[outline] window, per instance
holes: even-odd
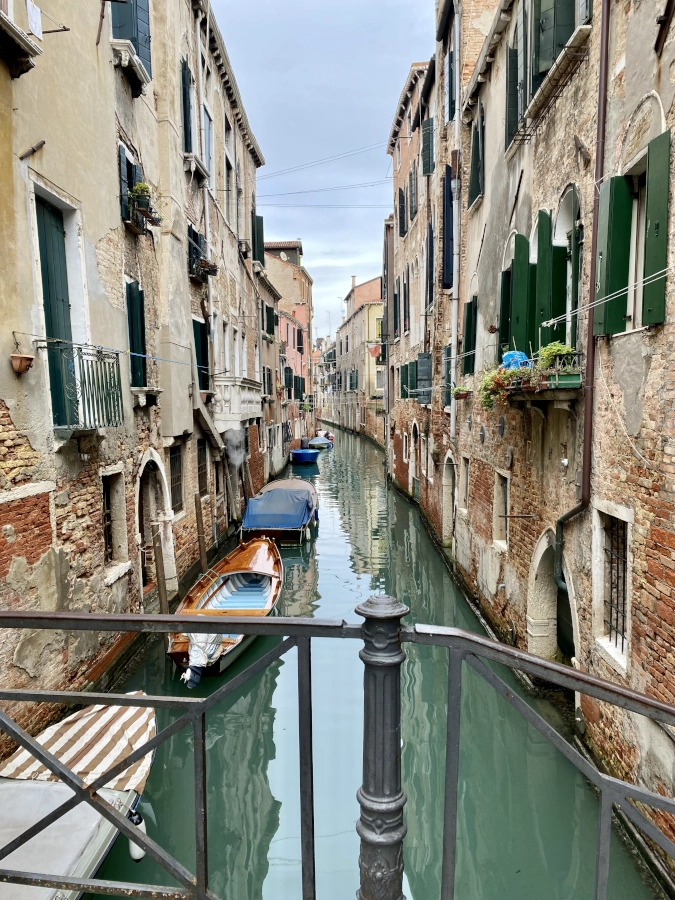
[[[233,168],[228,159],[225,164],[224,202],[224,209],[225,217],[228,223],[232,223],[232,199],[235,188],[234,187],[234,175]]]
[[[127,526],[126,517],[126,503],[124,477],[121,472],[102,476],[102,523],[104,550],[104,563],[107,565],[115,562],[126,561],[128,557]]]
[[[455,89],[454,56],[453,49],[449,48],[445,56],[444,71],[445,93],[445,105],[444,107],[446,124],[455,119]]]
[[[451,372],[452,360],[452,348],[450,344],[443,348],[442,363],[442,378],[443,398],[442,402],[444,407],[450,407],[452,400],[452,388],[453,388]]]
[[[129,196],[129,190],[144,180],[142,167],[136,164],[133,156],[128,149],[120,142],[119,147],[120,200],[122,219],[126,222],[132,221],[132,213],[135,224],[138,219]],[[144,230],[144,223],[142,219],[138,224],[140,230]]]
[[[409,439],[408,434],[406,431],[403,436],[403,456],[404,462],[408,463],[409,457]]]
[[[429,116],[422,124],[422,175],[429,175],[433,173],[435,168],[434,143],[434,118]]]
[[[517,234],[514,237],[512,264],[502,273],[501,286],[499,336],[499,360],[507,350],[519,350],[530,354],[530,348],[538,347],[538,324],[545,320],[540,312],[541,288],[539,281],[540,277],[546,275],[550,280],[550,269],[541,264],[534,265],[530,263],[530,243],[523,235]],[[565,286],[563,279],[560,288],[563,293],[563,303]],[[548,220],[549,235],[547,239],[550,244],[550,214]],[[541,223],[538,240],[541,247]]]
[[[265,316],[265,331],[269,336],[274,337],[275,333],[275,314],[274,307],[264,304]]]
[[[223,369],[225,374],[232,374],[230,371],[230,354],[229,337],[228,324],[223,321],[223,354],[222,358],[223,362]]]
[[[203,151],[204,157],[203,161],[206,168],[209,173],[209,179],[208,184],[212,190],[214,185],[213,178],[213,123],[212,118],[205,105],[203,108],[203,122],[204,144]]]
[[[409,304],[409,278],[410,280],[409,266],[407,266],[403,278],[403,328],[404,334],[408,333],[410,325]]]
[[[130,40],[148,75],[152,76],[150,34],[150,15],[149,6],[150,0],[127,0],[126,3],[112,3],[112,23],[113,37],[117,39]]]
[[[493,539],[495,543],[506,545],[508,538],[509,492],[508,478],[500,473],[496,471],[495,478],[493,505]]]
[[[442,188],[443,204],[443,238],[442,261],[442,289],[447,290],[452,289],[453,285],[454,265],[454,217],[452,183],[453,174],[450,166],[446,165]]]
[[[349,354],[349,335],[345,335],[345,354]]]
[[[407,383],[408,397],[411,399],[417,399],[417,359],[408,363],[407,369],[408,369]]]
[[[427,475],[427,452],[428,444],[426,436],[422,435],[420,439],[420,461],[422,474],[425,476]]]
[[[382,390],[383,388],[384,372],[382,368],[376,368],[376,390]]]
[[[461,508],[466,511],[468,509],[469,489],[469,469],[470,461],[468,457],[463,457],[460,474],[459,501]]]
[[[144,294],[136,281],[126,284],[126,293],[131,375],[131,387],[147,387],[147,379],[145,329]]]
[[[104,564],[107,565],[112,562],[114,546],[113,541],[112,514],[111,489],[110,480],[110,476],[103,476],[102,481],[103,505],[102,521],[103,527],[104,551]]]
[[[198,488],[200,496],[204,496],[208,494],[208,465],[206,440],[202,438],[197,440],[197,464]]]
[[[478,299],[475,295],[470,302],[465,303],[464,308],[464,323],[462,343],[462,370],[463,374],[473,374],[475,370],[476,330],[477,326],[477,307]]]
[[[426,296],[426,305],[428,310],[432,306],[434,299],[435,273],[434,266],[434,231],[432,221],[429,221],[427,225],[426,252],[427,267],[426,278],[426,285],[427,289]]]
[[[505,139],[505,147],[508,148],[512,142],[518,127],[519,117],[518,112],[519,108],[518,97],[518,50],[507,45],[506,50],[506,111],[505,126],[506,130]]]
[[[360,423],[362,427],[365,427],[367,423],[367,409],[364,403],[360,408]]]
[[[400,135],[396,142],[396,157],[397,169],[400,169],[401,165],[401,154]]]
[[[596,302],[604,297],[612,298],[595,307],[594,334],[614,334],[637,327],[663,323],[665,319],[665,296],[668,247],[668,215],[670,168],[670,130],[649,141],[646,155],[628,175],[615,176],[604,181],[600,189],[600,206],[599,210]]]
[[[233,131],[231,123],[228,116],[225,113],[224,118],[224,142],[225,148],[228,153],[233,153]]]
[[[417,163],[415,159],[411,165],[409,175],[409,191],[410,213],[410,221],[412,222],[416,215],[418,210],[418,190],[417,167]]]
[[[199,391],[208,391],[210,387],[209,358],[208,335],[207,326],[205,322],[201,320],[193,320],[193,333],[195,345],[195,353],[196,359]]]
[[[394,322],[394,337],[397,338],[400,336],[400,278],[396,278],[395,284],[393,316]]]
[[[286,343],[287,347],[290,347],[290,325],[287,321],[286,326]],[[340,354],[341,352],[341,344],[340,346]]]
[[[304,354],[304,333],[302,329],[298,329],[297,334],[297,349],[299,354],[302,355]]]
[[[472,134],[468,202],[469,208],[484,192],[484,142],[485,138],[484,131],[484,108],[479,100],[477,115],[472,127]]]
[[[171,500],[173,512],[176,513],[183,511],[184,507],[183,501],[182,466],[182,444],[175,444],[169,448],[170,480]]]
[[[239,333],[238,329],[234,328],[233,331],[234,364],[234,369],[233,373],[235,377],[241,377],[240,362],[240,348]]]
[[[205,237],[195,229],[190,222],[188,224],[188,271],[190,275],[200,280],[204,280],[198,270],[198,263],[205,255]]]
[[[252,256],[253,260],[258,261],[264,268],[265,262],[264,239],[264,217],[256,215],[255,204],[252,209],[251,223],[252,245]]]
[[[398,195],[398,206],[399,228],[399,236],[404,238],[407,233],[407,225],[405,192],[403,188],[399,188]]]
[[[408,391],[408,368],[407,364],[403,364],[400,368],[400,399],[408,399],[409,394]]]
[[[574,31],[575,25],[575,0],[534,0],[532,14],[534,23],[538,23],[539,27],[532,29],[532,94],[534,94]]]
[[[603,514],[605,564],[604,581],[604,632],[610,643],[624,655],[626,650],[627,630],[627,569],[628,547],[628,523],[613,516]]]
[[[181,64],[182,108],[183,132],[183,149],[185,153],[193,153],[192,105],[193,77],[187,59],[182,59]]]

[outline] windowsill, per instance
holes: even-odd
[[[493,547],[501,553],[504,553],[508,552],[508,545],[506,541],[498,540],[493,540]]]
[[[174,514],[172,522],[173,526],[178,523],[186,517],[186,512],[184,509]]]
[[[114,562],[107,566],[104,575],[104,582],[105,586],[109,587],[126,575],[131,570],[131,562],[129,560],[122,562]]]
[[[623,337],[630,335],[649,331],[653,328],[658,326],[652,325],[647,325],[617,333],[602,335],[598,335],[599,338],[612,339]]]
[[[484,194],[479,194],[470,206],[469,206],[467,211],[469,215],[473,215],[478,209],[482,204]]]
[[[468,508],[462,508],[458,507],[456,512],[464,518],[468,517]]]
[[[137,97],[144,93],[151,80],[151,76],[146,70],[131,41],[126,39],[114,39],[110,40],[113,53],[113,62],[114,66],[123,68],[132,82],[132,96]]]
[[[183,155],[184,161],[184,171],[196,174],[200,187],[209,179],[210,174],[204,163],[197,154],[185,152]]]
[[[524,119],[537,119],[548,105],[563,83],[573,74],[578,58],[578,52],[588,40],[592,30],[592,25],[582,25],[577,27],[563,48],[531,100],[524,114]]]
[[[607,663],[616,671],[620,674],[625,676],[627,673],[627,654],[621,652],[607,636],[602,636],[595,639],[596,646],[603,660]]]
[[[12,78],[17,78],[31,70],[35,65],[33,58],[42,54],[42,49],[29,38],[27,34],[10,19],[7,14],[0,12],[0,30],[5,37],[3,57]]]
[[[203,506],[206,503],[210,500],[210,496],[208,492],[200,496],[200,501]]]

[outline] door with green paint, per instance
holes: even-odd
[[[74,351],[72,344],[72,336],[65,248],[65,232],[62,211],[40,198],[36,198],[36,206],[46,334],[48,340],[48,360],[54,425],[59,427],[72,426],[78,422]]]

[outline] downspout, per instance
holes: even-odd
[[[556,586],[563,592],[568,592],[562,569],[565,524],[587,508],[590,504],[594,409],[594,378],[596,345],[593,332],[594,309],[591,305],[588,311],[585,385],[584,400],[584,418],[582,478],[582,488],[581,501],[558,518],[556,525],[554,576]],[[592,235],[590,273],[591,296],[595,298],[596,286],[596,267],[599,202],[599,186],[604,176],[604,164],[605,148],[610,8],[609,0],[603,0],[602,4],[598,101]]]
[[[460,45],[460,20],[461,12],[456,8],[453,22],[455,51],[457,55],[455,86],[455,148],[456,164],[454,168],[452,181],[453,203],[453,277],[451,319],[451,389],[456,383],[456,378],[458,343],[458,318],[459,296],[460,262],[460,167],[461,154],[460,149],[461,68]],[[456,440],[457,416],[456,400],[451,391],[450,439],[453,444]]]

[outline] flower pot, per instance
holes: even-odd
[[[456,400],[464,400],[469,397],[471,392],[467,390],[468,391],[455,391],[453,395]]]
[[[134,197],[134,203],[136,207],[139,211],[148,211],[150,207],[150,197],[146,195],[139,195]]]
[[[17,353],[14,353],[9,355],[14,372],[18,375],[21,375],[28,371],[31,367],[35,357],[33,355]]]

